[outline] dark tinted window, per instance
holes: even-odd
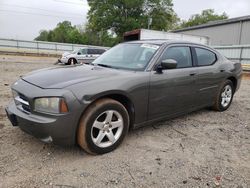
[[[105,50],[101,49],[88,49],[88,54],[101,54],[105,52]]]
[[[105,50],[103,49],[98,49],[98,54],[101,54],[105,52]]]
[[[190,67],[192,66],[192,61],[190,49],[189,47],[170,47],[164,52],[161,60],[169,59],[173,59],[177,61],[177,68],[181,68]]]
[[[215,54],[212,52],[208,50],[200,48],[195,48],[196,54],[197,56],[198,66],[207,66],[213,64],[216,60],[217,59]]]
[[[96,54],[95,51],[95,49],[88,49],[88,54]]]

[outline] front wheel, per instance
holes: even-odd
[[[77,63],[76,59],[72,58],[70,58],[67,63],[67,65],[73,65]]]
[[[118,147],[123,140],[125,136],[128,131],[129,123],[129,116],[127,111],[125,107],[119,102],[112,99],[100,99],[91,105],[83,115],[80,122],[77,134],[77,140],[80,147],[89,153],[94,154],[101,154],[109,152],[113,150]]]
[[[233,84],[230,80],[226,80],[220,89],[218,94],[217,95],[213,108],[215,110],[220,111],[224,111],[229,108],[233,99],[234,92],[234,88]]]

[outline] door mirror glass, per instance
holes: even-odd
[[[164,59],[166,60],[162,60],[162,62],[158,65],[158,69],[164,70],[167,69],[175,69],[177,66],[177,61],[173,59]]]

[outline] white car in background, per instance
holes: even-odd
[[[85,47],[87,48],[83,48],[75,50],[72,52],[67,52],[63,53],[61,58],[57,60],[59,61],[58,62],[63,64],[68,65],[80,63],[90,63],[93,61],[103,53],[107,50],[106,49],[96,48],[89,48]]]

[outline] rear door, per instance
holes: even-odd
[[[96,59],[96,58],[100,56],[99,52],[98,54],[98,49],[90,48],[88,49],[87,50],[87,57],[85,61],[87,62],[85,63],[90,63]]]
[[[97,58],[100,54],[99,55],[99,50],[97,49],[88,49],[88,53],[87,51],[88,55],[88,57],[95,58]]]
[[[166,48],[158,62],[158,63],[165,59],[173,59],[177,61],[177,68],[173,69],[163,70],[161,74],[156,71],[151,71],[151,75],[149,95],[149,103],[148,116],[149,120],[156,119],[173,115],[189,111],[192,109],[193,104],[195,96],[195,92],[194,88],[196,68],[193,65],[192,57],[191,52],[191,48],[186,45],[173,45]]]
[[[192,49],[194,57],[193,57],[195,64],[197,68],[197,74],[196,78],[195,89],[197,93],[197,97],[195,99],[195,106],[200,107],[209,106],[207,105],[212,105],[222,78],[221,77],[221,73],[218,67],[219,61],[217,56],[215,52],[214,52],[208,48],[196,46],[192,48]]]

